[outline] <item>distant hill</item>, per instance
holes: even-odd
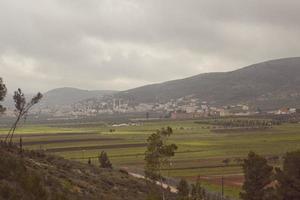
[[[52,106],[56,106],[69,105],[85,99],[92,98],[97,98],[101,97],[105,95],[110,95],[115,93],[117,91],[107,90],[84,90],[75,88],[65,87],[63,88],[59,88],[51,90],[45,93],[43,98],[41,102],[41,105]]]
[[[43,93],[43,97],[41,102],[39,103],[39,107],[55,106],[59,106],[70,105],[86,99],[93,98],[100,98],[106,95],[111,95],[116,93],[118,91],[108,90],[86,90],[68,87],[65,87],[61,88],[57,88],[49,91],[45,93]],[[13,99],[13,95],[8,93],[3,104],[6,107],[12,107],[14,106]],[[25,94],[28,99],[32,98],[33,94]]]
[[[240,103],[248,104],[254,108],[258,107],[264,110],[276,109],[283,106],[296,107],[300,107],[300,57],[287,58],[268,61],[252,65],[233,71],[227,72],[209,73],[201,74],[188,78],[170,81],[162,83],[143,86],[125,91],[118,92],[109,90],[84,90],[73,88],[59,88],[46,92],[43,99],[39,105],[42,107],[47,106],[59,106],[68,105],[94,98],[101,101],[103,96],[112,96],[130,100],[133,104],[140,103],[166,102],[170,100],[192,95],[213,105],[219,106],[224,105],[232,105]],[[13,105],[9,94],[3,106]]]
[[[15,199],[30,200],[36,199],[59,200],[122,200],[130,200],[147,199],[150,185],[153,192],[160,193],[161,188],[155,185],[147,184],[144,180],[131,177],[126,172],[112,169],[103,169],[95,165],[90,165],[64,159],[54,155],[48,155],[40,151],[25,151],[21,156],[17,147],[9,148],[0,142],[0,199],[11,200]],[[169,199],[175,199],[173,194],[169,194]]]
[[[146,103],[159,101],[162,102],[190,95],[200,98],[200,100],[209,102],[215,105],[224,105],[242,103],[248,103],[248,104],[266,109],[278,108],[278,106],[300,106],[300,57],[295,57],[268,61],[252,65],[235,71],[218,73],[210,73],[202,74],[187,78],[178,80],[170,81],[158,84],[149,85],[121,92],[117,94],[118,97],[134,99],[134,101],[139,103],[142,102]]]

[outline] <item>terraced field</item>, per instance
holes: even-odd
[[[102,150],[107,151],[112,162],[115,167],[122,167],[134,172],[142,172],[144,161],[144,154],[147,137],[156,130],[162,127],[171,126],[175,132],[170,141],[176,143],[179,147],[178,151],[172,161],[172,165],[163,171],[166,176],[178,178],[184,177],[193,182],[200,175],[204,185],[210,189],[216,191],[220,191],[221,178],[223,175],[225,182],[225,194],[235,197],[237,197],[243,181],[242,172],[240,165],[240,160],[244,158],[250,150],[269,157],[276,156],[282,156],[285,152],[297,149],[300,149],[300,124],[285,124],[271,128],[245,131],[228,131],[220,133],[211,130],[211,125],[198,124],[193,121],[161,121],[159,122],[146,122],[133,126],[113,127],[102,123],[84,124],[25,125],[18,129],[15,136],[15,142],[18,142],[21,136],[26,149],[42,149],[51,153],[59,155],[69,159],[79,160],[85,162],[91,157],[93,164],[98,164],[97,157]],[[8,130],[3,127],[0,131],[0,139],[4,137]],[[280,165],[280,160],[277,162],[270,162],[275,165]],[[223,162],[226,158],[228,162]]]

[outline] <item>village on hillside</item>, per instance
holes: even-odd
[[[209,102],[203,101],[193,95],[186,96],[176,99],[171,99],[170,101],[162,103],[161,102],[151,103],[141,103],[137,104],[125,99],[108,97],[103,99],[93,98],[78,102],[72,105],[58,106],[46,106],[38,107],[33,110],[33,114],[38,115],[49,115],[55,117],[74,117],[95,116],[104,114],[137,113],[145,113],[145,118],[149,118],[149,113],[156,113],[160,114],[161,118],[180,119],[193,119],[211,117],[243,116],[249,116],[261,114],[278,115],[288,115],[300,113],[300,109],[296,108],[282,107],[275,110],[267,111],[263,111],[256,107],[251,107],[247,104],[242,104],[218,106],[212,106]],[[6,115],[9,116],[14,116],[14,110],[8,108]]]

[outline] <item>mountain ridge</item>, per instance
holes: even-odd
[[[144,103],[153,103],[166,102],[172,99],[177,99],[186,96],[193,95],[201,100],[217,106],[232,105],[241,103],[268,110],[286,106],[300,107],[300,57],[291,57],[289,58],[283,58],[266,61],[251,65],[231,71],[225,72],[220,72],[204,73],[185,78],[147,85],[123,91],[103,90],[87,90],[69,87],[56,88],[45,93],[41,105],[42,107],[71,105],[75,103],[93,98],[101,99],[103,97],[120,98],[130,100],[135,104]],[[10,105],[13,105],[11,101]]]
[[[41,102],[42,105],[53,106],[71,105],[72,104],[85,99],[101,97],[105,95],[109,95],[113,94],[118,91],[108,90],[87,90],[70,87],[63,87],[61,88],[57,88],[50,90],[44,94],[44,98]]]
[[[210,102],[215,105],[223,105],[240,103],[244,103],[265,107],[270,109],[278,106],[282,104],[287,105],[296,105],[295,102],[300,98],[300,77],[300,57],[292,57],[290,58],[285,58],[272,60],[250,65],[233,71],[223,72],[205,73],[182,79],[174,80],[161,83],[148,85],[117,93],[118,97],[125,98],[134,98],[136,102],[150,103],[151,102],[160,101],[164,102],[172,99],[190,95],[194,95],[203,101]],[[269,103],[273,105],[268,106]]]

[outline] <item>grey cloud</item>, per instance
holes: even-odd
[[[228,0],[224,1],[214,0],[191,0],[187,1],[177,0],[126,0],[122,1],[112,0],[48,0],[44,1],[32,0],[25,1],[9,0],[1,0],[0,5],[0,74],[11,89],[21,86],[29,91],[44,90],[62,86],[71,86],[89,89],[126,89],[149,83],[158,82],[176,78],[180,78],[204,72],[232,70],[246,65],[265,60],[281,57],[298,56],[300,51],[299,24],[300,16],[299,12],[300,2],[292,0],[283,1],[279,0]]]

